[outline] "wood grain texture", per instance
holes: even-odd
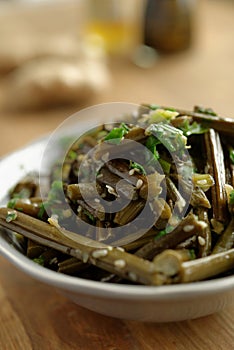
[[[67,300],[54,289],[35,280],[18,270],[1,256],[0,261],[0,350],[7,350],[121,350],[169,350],[192,350],[217,349],[228,350],[233,348],[234,338],[234,305],[217,314],[195,320],[166,324],[151,324],[113,319],[84,309]],[[196,104],[212,107],[221,114],[233,116],[234,48],[233,36],[234,28],[234,2],[230,0],[204,0],[198,2],[195,37],[193,48],[183,53],[160,59],[152,69],[143,70],[130,63],[110,62],[113,81],[112,87],[88,102],[92,104],[112,101],[143,102],[152,102],[190,109]],[[72,107],[41,112],[15,113],[0,110],[0,156],[1,156],[52,130],[67,117],[83,106]]]
[[[159,324],[120,320],[100,315],[80,307],[67,300],[54,289],[34,280],[22,272],[17,270],[4,259],[0,257],[0,297],[1,301],[0,318],[1,325],[0,330],[0,350],[50,350],[54,349],[73,350],[85,350],[102,349],[115,350],[130,349],[137,350],[174,349],[178,350],[197,349],[231,349],[233,344],[234,330],[233,320],[234,306],[217,314],[194,320],[172,323]]]

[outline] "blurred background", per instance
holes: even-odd
[[[228,0],[30,0],[0,0],[0,157],[53,130],[66,118],[82,108],[103,102],[122,101],[137,103],[153,103],[190,110],[195,105],[211,107],[221,115],[233,116],[234,84],[234,0]]]

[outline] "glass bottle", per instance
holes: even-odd
[[[92,42],[102,46],[108,54],[119,55],[124,55],[130,53],[139,43],[142,39],[141,35],[142,33],[142,25],[141,21],[142,13],[142,8],[145,0],[86,0],[87,8],[87,21],[85,31],[87,36]]]
[[[159,52],[166,53],[171,53],[183,50],[189,48],[191,44],[192,34],[193,4],[193,0],[148,0],[146,6],[144,30],[144,42],[145,44],[154,48]]]

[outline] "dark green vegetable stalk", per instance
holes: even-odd
[[[60,161],[52,170],[51,179],[58,179],[62,177],[62,181],[51,181],[51,186],[46,199],[36,198],[38,187],[31,179],[22,181],[13,188],[7,208],[0,208],[0,225],[13,232],[14,237],[23,237],[22,251],[36,263],[63,273],[76,274],[83,273],[84,277],[107,282],[119,282],[124,279],[134,283],[154,285],[191,282],[215,276],[234,268],[234,157],[233,142],[234,120],[219,117],[213,110],[197,107],[191,112],[152,105],[142,106],[138,118],[128,119],[128,123],[118,123],[118,127],[108,127],[104,125],[85,135],[72,145],[66,154],[64,162]],[[159,213],[159,218],[152,221],[151,226],[141,230],[141,223],[150,218],[138,216],[146,208],[151,213]],[[114,229],[127,225],[130,229],[123,238],[116,235]],[[126,253],[123,248],[110,246],[102,242],[107,242],[124,247],[131,253]],[[147,149],[143,152],[136,147],[136,142]],[[90,175],[94,169],[96,182]],[[102,199],[107,203],[105,209]],[[131,155],[133,160],[124,156]],[[72,230],[66,229],[71,224]],[[78,172],[80,182],[77,184]],[[221,146],[225,145],[225,153]],[[93,152],[88,152],[96,146]],[[81,168],[81,162],[86,165]]]

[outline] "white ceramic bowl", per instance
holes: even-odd
[[[8,241],[4,233],[0,233],[0,253],[4,256],[18,268],[35,278],[56,288],[76,303],[84,307],[102,314],[118,318],[157,322],[163,322],[176,321],[196,318],[217,312],[234,302],[234,276],[227,277],[206,281],[187,284],[164,286],[157,287],[147,286],[124,285],[103,283],[60,274],[40,266],[35,263],[16,250]],[[48,141],[48,137],[46,137],[6,157],[0,161],[0,206],[6,203],[8,190],[27,173],[31,171],[39,171],[40,160]],[[86,121],[80,123],[80,130],[86,125]]]

